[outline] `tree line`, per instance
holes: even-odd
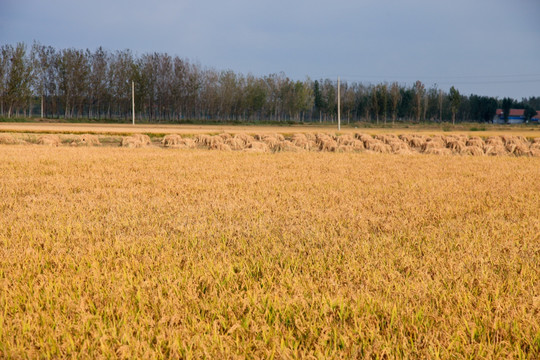
[[[281,73],[264,76],[244,75],[229,70],[219,71],[182,58],[164,53],[147,53],[137,56],[131,50],[108,51],[100,47],[93,51],[72,48],[60,49],[35,43],[29,49],[24,43],[8,44],[0,46],[0,117],[22,116],[29,117],[128,120],[132,116],[131,96],[134,83],[136,117],[150,122],[202,120],[221,121],[264,121],[287,122],[335,121],[337,117],[337,81],[333,79],[294,80]],[[497,108],[523,108],[532,114],[531,109],[540,109],[540,97],[532,97],[519,101],[509,98],[502,99],[476,95],[465,96],[452,86],[447,92],[434,85],[428,88],[420,80],[411,85],[396,83],[367,84],[360,82],[340,82],[342,118],[344,122],[369,121],[379,123],[402,121],[471,121],[488,122],[492,120]]]

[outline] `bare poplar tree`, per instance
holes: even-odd
[[[392,122],[394,125],[397,117],[397,111],[398,105],[401,99],[400,87],[399,86],[397,82],[393,82],[391,85],[390,89],[390,93],[392,106]]]
[[[425,88],[424,84],[420,81],[416,81],[415,86],[414,84],[415,104],[415,110],[416,120],[420,122],[420,117],[422,113],[422,102],[425,92]]]

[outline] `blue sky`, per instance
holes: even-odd
[[[0,44],[14,44],[21,41],[30,45],[34,40],[59,48],[71,47],[94,50],[98,45],[110,50],[130,49],[139,54],[147,52],[165,52],[220,70],[230,69],[246,74],[265,75],[282,71],[293,79],[337,77],[347,80],[369,83],[392,81],[409,84],[421,79],[428,87],[434,84],[445,90],[454,85],[463,93],[518,98],[540,95],[540,0],[362,0],[358,1],[282,0],[236,0],[222,1],[210,0],[184,1],[162,0],[149,1],[133,0],[0,0]]]

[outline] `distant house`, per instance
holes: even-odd
[[[537,111],[536,115],[531,118],[531,121],[538,122],[540,122],[540,111]]]
[[[508,123],[511,124],[518,124],[523,123],[525,122],[524,109],[510,109],[508,117]],[[497,109],[496,114],[493,119],[493,123],[503,124],[505,123],[504,118],[504,114],[502,109]],[[540,115],[540,112],[537,112],[536,118]]]

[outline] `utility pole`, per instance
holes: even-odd
[[[337,113],[338,119],[338,131],[340,131],[341,124],[340,117],[340,79],[338,75],[337,83],[337,87],[338,87],[337,91],[338,101]]]
[[[134,87],[134,81],[132,81],[132,124],[135,125],[135,104]]]

